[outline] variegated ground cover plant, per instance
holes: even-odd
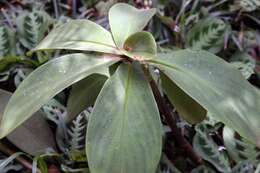
[[[183,50],[158,52],[154,38],[149,32],[142,31],[152,17],[156,13],[155,9],[145,10],[139,10],[127,4],[118,3],[109,10],[109,21],[111,33],[100,26],[88,20],[72,20],[55,28],[32,52],[61,49],[81,51],[81,53],[68,54],[51,60],[34,71],[21,83],[7,104],[1,120],[0,135],[3,138],[28,119],[53,97],[62,90],[73,84],[74,96],[70,98],[68,112],[71,119],[85,108],[94,103],[94,107],[88,122],[86,142],[86,151],[90,172],[95,173],[120,172],[128,173],[146,173],[155,172],[161,155],[162,143],[162,124],[160,119],[159,106],[156,90],[159,86],[153,85],[153,69],[159,69],[162,82],[162,89],[182,117],[191,124],[201,122],[207,115],[223,123],[229,128],[238,132],[245,140],[247,144],[260,147],[260,122],[259,91],[248,83],[236,68],[211,53],[197,49],[207,49],[214,52],[219,51],[206,45],[213,42],[203,39],[204,44],[196,44],[192,40],[188,42],[190,49]],[[220,171],[229,173],[230,169],[224,157],[218,152],[206,134],[203,125],[197,125],[197,135],[194,138],[194,144],[202,144],[195,150],[202,155],[205,150],[199,148],[202,146],[218,155],[217,159],[213,157],[204,159],[210,161]],[[204,35],[212,26],[214,34],[210,34],[213,41],[217,34],[223,34],[223,24],[217,20],[218,25],[207,26]],[[87,102],[75,102],[79,98],[90,97]],[[93,83],[93,86],[87,86],[83,83]],[[236,132],[230,132],[232,137]],[[232,144],[228,145],[232,148]]]

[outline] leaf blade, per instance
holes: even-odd
[[[148,22],[153,16],[156,12],[156,10],[155,9],[143,10],[136,9],[136,8],[132,6],[125,3],[118,3],[116,4],[110,8],[109,13],[109,22],[111,30],[114,40],[116,44],[119,48],[123,48],[123,45],[126,39],[131,35],[137,32],[142,31],[145,26],[146,26]]]
[[[180,115],[181,116],[187,121],[192,124],[198,123],[202,121],[206,116],[206,110],[188,95],[183,91],[173,82],[165,75],[163,73],[161,74],[162,84],[164,91],[167,95],[171,102],[175,107]]]
[[[32,50],[33,51],[45,50],[60,49],[80,50],[85,51],[95,51],[99,52],[117,54],[121,54],[116,47],[113,41],[111,34],[106,30],[102,27],[95,23],[88,20],[72,20],[53,29],[39,44],[37,47]]]
[[[29,75],[19,86],[13,95],[8,104],[6,108],[1,122],[0,129],[0,135],[2,139],[5,136],[27,119],[35,112],[45,103],[59,92],[72,84],[97,71],[101,67],[115,63],[118,59],[114,57],[110,57],[107,55],[102,56],[93,54],[86,54],[76,53],[62,56],[58,58],[52,60],[43,65]]]
[[[158,67],[183,90],[212,114],[211,114],[216,119],[221,121],[238,132],[243,136],[259,146],[260,146],[260,138],[259,134],[260,128],[259,116],[260,108],[260,95],[259,91],[247,82],[239,72],[223,60],[208,52],[204,51],[180,50],[173,53],[157,55],[159,58],[149,61],[154,63]]]
[[[124,44],[124,49],[127,51],[122,51],[125,55],[130,57],[134,59],[138,58],[139,59],[149,59],[154,58],[157,52],[157,48],[156,43],[151,33],[144,31],[141,32],[138,32],[128,37]]]
[[[155,171],[160,158],[161,146],[161,127],[159,113],[149,85],[142,76],[139,69],[137,73],[132,67],[122,64],[115,73],[105,84],[99,95],[89,121],[87,132],[87,152],[90,169],[92,172],[107,173],[105,172],[144,173],[156,172]],[[104,154],[107,157],[104,159]]]

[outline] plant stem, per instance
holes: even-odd
[[[58,19],[59,17],[59,9],[58,5],[59,1],[57,0],[53,0],[53,5],[55,14],[55,18]]]
[[[182,134],[181,130],[177,127],[176,121],[174,120],[172,112],[165,102],[165,101],[161,95],[161,94],[157,86],[157,85],[153,79],[151,79],[150,82],[151,87],[155,97],[160,113],[165,117],[166,122],[171,129],[173,137],[174,137],[175,141],[176,144],[183,149],[183,151],[187,157],[188,157],[194,162],[197,164],[202,164],[202,160],[194,151],[192,147]]]
[[[25,159],[20,156],[19,156],[15,158],[18,162],[26,168],[30,170],[32,170],[32,164]],[[13,155],[13,154],[16,152],[12,150],[5,145],[1,142],[0,143],[0,151],[9,156]],[[41,173],[42,172],[38,169],[37,168],[37,173]]]

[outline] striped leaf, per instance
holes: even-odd
[[[7,27],[3,25],[4,26],[0,26],[0,59],[1,59],[5,56],[13,54],[15,46],[14,37],[15,36],[11,33],[10,28]]]
[[[27,12],[20,14],[16,21],[18,32],[19,38],[22,45],[28,49],[31,49],[35,47],[44,37],[49,28],[50,24],[52,23],[52,19],[51,18],[46,12],[42,11],[35,11],[31,12]]]
[[[225,125],[223,132],[223,136],[225,147],[226,147],[228,152],[232,158],[233,159],[238,162],[241,161],[251,159],[258,156],[260,157],[260,149],[258,148],[253,144],[249,142],[249,141],[242,137],[232,129],[226,126]]]
[[[192,29],[188,32],[187,39],[187,44],[186,46],[196,50],[206,50],[215,53],[219,52],[223,47],[224,43],[224,39],[225,31],[226,33],[228,26],[221,20],[216,18],[208,17],[210,18],[202,19],[195,24]]]
[[[218,147],[210,136],[205,125],[203,124],[199,124],[196,126],[196,130],[197,132],[195,135],[193,141],[193,146],[195,151],[204,159],[208,161],[214,165],[219,171],[223,172],[227,172],[231,171],[231,168],[229,166],[229,161],[224,152],[219,150]]]

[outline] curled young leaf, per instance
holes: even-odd
[[[134,7],[125,3],[118,3],[116,4],[110,8],[109,13],[109,22],[112,34],[115,42],[118,47],[122,49],[124,45],[125,40],[131,35],[137,32],[138,32],[142,31],[149,21],[154,15],[156,13],[155,9],[144,10],[146,9],[137,9]]]
[[[128,37],[124,44],[124,50],[127,50],[122,52],[126,55],[134,59],[141,60],[145,59],[149,59],[153,58],[156,54],[157,52],[157,48],[156,43],[151,33],[143,31],[142,32],[138,32]]]

